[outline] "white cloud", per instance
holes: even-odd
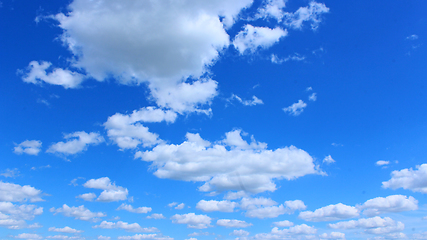
[[[297,225],[289,228],[280,230],[276,227],[273,228],[270,233],[264,233],[256,234],[253,239],[294,239],[298,237],[296,236],[301,236],[308,235],[308,237],[312,238],[311,234],[316,234],[318,230],[314,228],[305,224],[300,224],[302,225]]]
[[[345,239],[345,234],[340,232],[330,232],[332,233],[327,234],[329,233],[324,233],[319,235],[320,238],[325,239]]]
[[[7,178],[11,177],[9,178],[14,178],[18,176],[19,176],[19,171],[16,167],[15,169],[7,169],[0,174],[0,176],[2,176]]]
[[[287,31],[277,27],[275,29],[271,29],[267,27],[255,27],[248,24],[244,26],[244,30],[238,33],[233,41],[234,47],[242,54],[248,51],[252,53],[261,48],[265,49],[270,47],[279,41],[283,37],[287,36]]]
[[[326,156],[323,160],[323,163],[332,164],[330,163],[335,163],[335,160],[330,156],[332,155],[330,155]]]
[[[42,239],[43,237],[37,234],[26,233],[22,233],[15,236],[13,237],[19,239],[24,239],[33,240]]]
[[[85,184],[83,184],[84,187],[89,188],[99,189],[103,190],[99,196],[96,200],[102,202],[110,202],[115,201],[126,200],[127,199],[128,191],[127,189],[120,186],[116,186],[115,183],[111,183],[110,179],[107,177],[101,177],[103,178],[96,179],[92,179],[88,180]]]
[[[284,110],[282,111],[289,112],[290,115],[297,116],[301,114],[302,113],[304,109],[307,105],[304,101],[300,100],[298,100],[298,102],[291,105],[291,106],[282,109]]]
[[[83,232],[82,230],[78,230],[71,228],[67,226],[63,228],[59,228],[51,227],[47,230],[50,231],[57,232],[66,233],[79,233]]]
[[[17,202],[22,202],[26,201],[35,202],[43,201],[43,200],[40,196],[42,192],[39,190],[35,188],[28,185],[21,186],[17,184],[10,183],[6,183],[2,181],[0,181],[0,201]]]
[[[272,54],[270,58],[271,62],[275,64],[281,64],[288,61],[301,61],[305,60],[306,57],[297,53],[293,54],[295,55],[290,55],[284,58],[281,58],[276,55],[277,54]]]
[[[388,161],[380,160],[376,162],[377,167],[378,166],[382,166],[390,164],[390,162]]]
[[[185,204],[183,203],[179,204],[175,207],[175,209],[180,210],[182,210],[185,206]]]
[[[312,101],[316,101],[317,99],[317,94],[316,93],[312,93],[309,97],[309,100]]]
[[[79,131],[81,132],[76,132],[69,134],[64,135],[64,138],[67,139],[67,142],[59,142],[51,145],[46,152],[53,153],[60,153],[68,155],[78,153],[86,150],[89,145],[97,145],[100,143],[104,142],[104,138],[98,133],[90,132],[92,133],[87,133],[83,131]]]
[[[370,216],[374,216],[379,215],[384,213],[395,212],[409,211],[418,209],[418,201],[411,196],[407,197],[402,195],[392,195],[385,198],[381,197],[374,198],[367,201],[359,208],[364,209],[363,214]]]
[[[48,236],[45,238],[50,239],[67,240],[85,240],[85,238],[80,236],[73,236],[59,235],[56,235],[52,236]]]
[[[259,10],[258,16],[256,17],[261,18],[268,18],[266,17],[274,18],[280,22],[283,17],[283,8],[287,7],[286,6],[286,1],[288,0],[267,0],[265,6]]]
[[[163,236],[162,234],[137,234],[133,236],[118,236],[117,239],[120,240],[141,240],[145,239],[154,240],[174,240],[174,239],[167,236]]]
[[[38,154],[41,150],[42,142],[37,140],[28,140],[16,145],[16,147],[14,149],[14,153],[18,154],[22,154],[25,153],[31,155],[38,155]]]
[[[202,229],[212,226],[210,225],[211,221],[211,218],[206,215],[197,215],[194,213],[189,213],[187,214],[181,214],[183,215],[175,214],[175,215],[171,217],[172,222],[174,223],[181,224],[186,224],[190,228]]]
[[[391,179],[382,183],[382,188],[388,188],[395,189],[400,188],[412,190],[414,192],[427,193],[427,164],[423,164],[419,166],[416,166],[416,170],[411,169],[413,168],[408,169],[396,170],[391,173]]]
[[[156,232],[160,231],[158,229],[154,227],[146,228],[142,228],[138,223],[134,223],[130,224],[126,222],[119,221],[115,223],[114,222],[102,221],[99,225],[93,226],[93,228],[110,229],[121,229],[132,232]]]
[[[359,216],[359,210],[355,207],[345,205],[341,203],[339,203],[334,205],[330,205],[315,210],[314,212],[310,211],[301,212],[298,217],[307,221],[317,222],[324,221],[332,221],[344,219],[351,218]]]
[[[196,208],[205,212],[219,211],[222,212],[233,212],[235,207],[237,207],[239,203],[228,201],[229,200],[219,201],[212,200],[208,201],[202,200],[197,203]]]
[[[216,224],[219,226],[230,228],[243,228],[248,227],[253,225],[244,221],[232,219],[219,219]]]
[[[118,210],[124,210],[135,213],[146,213],[151,212],[152,208],[150,207],[142,207],[134,208],[130,205],[124,204],[124,203],[120,205],[117,209]]]
[[[313,164],[313,158],[306,152],[293,146],[272,150],[268,150],[265,143],[256,142],[253,138],[250,144],[242,139],[240,135],[240,130],[236,130],[226,134],[226,138],[222,141],[207,147],[205,144],[201,145],[197,142],[186,141],[179,145],[171,144],[161,144],[150,150],[135,153],[135,158],[141,158],[143,161],[152,162],[152,166],[155,170],[154,175],[160,178],[165,178],[179,180],[205,182],[198,190],[205,192],[236,190],[242,190],[253,193],[258,193],[266,191],[276,191],[276,186],[272,179],[285,179],[289,180],[298,178],[308,174],[324,174]]]
[[[385,234],[404,230],[404,224],[401,222],[397,222],[388,217],[383,218],[379,217],[374,217],[372,218],[362,218],[357,220],[353,220],[344,222],[340,222],[333,224],[328,224],[329,228],[340,229],[356,229],[354,228],[366,229],[365,232],[373,234]]]
[[[60,213],[68,217],[73,217],[76,219],[87,221],[99,221],[100,219],[98,218],[107,216],[104,213],[100,212],[92,212],[88,209],[83,206],[85,205],[82,205],[78,207],[69,207],[69,206],[65,204],[60,208],[56,209],[52,207],[49,212],[53,212],[55,214]]]
[[[273,223],[274,225],[278,227],[290,227],[294,225],[295,224],[287,220],[282,220],[284,221],[274,222]]]
[[[246,106],[254,106],[260,104],[264,104],[263,101],[255,96],[252,96],[252,100],[244,100],[238,96],[234,94],[231,94],[233,95],[229,98],[231,99],[235,99],[241,103]]]
[[[228,235],[233,236],[237,236],[244,237],[249,235],[250,233],[244,230],[240,229],[241,230],[235,230]]]
[[[247,211],[245,215],[248,217],[264,219],[262,218],[274,218],[280,215],[287,214],[291,214],[298,210],[302,210],[306,209],[305,204],[300,200],[290,201],[286,201],[285,204],[281,204],[278,206],[274,206],[278,204],[271,199],[261,198],[256,198],[252,199],[246,198],[242,198],[241,208]]]
[[[158,137],[158,135],[150,132],[149,129],[141,124],[143,122],[160,122],[165,121],[169,123],[174,122],[177,117],[176,113],[170,110],[163,110],[152,107],[146,107],[136,111],[136,110],[127,115],[117,113],[109,117],[107,121],[104,124],[108,137],[118,145],[122,149],[130,149],[135,148],[140,145],[147,147],[160,143],[161,141]]]
[[[326,7],[325,4],[312,1],[309,5],[308,7],[302,7],[298,9],[295,13],[284,13],[283,19],[283,24],[286,26],[297,29],[301,29],[304,22],[309,21],[311,22],[311,27],[314,31],[315,30],[317,29],[321,21],[321,15],[329,12],[329,8]]]
[[[63,87],[67,89],[70,88],[75,88],[79,87],[80,83],[84,80],[85,76],[79,73],[68,70],[65,70],[60,68],[56,68],[52,69],[50,62],[41,61],[43,62],[32,61],[27,68],[26,71],[22,77],[23,81],[28,83],[39,84],[46,83],[54,85],[58,85]]]
[[[147,216],[147,219],[164,219],[165,217],[164,218],[163,214],[154,213],[149,216]]]
[[[16,205],[10,202],[0,202],[0,226],[6,227],[10,229],[14,229],[31,228],[37,227],[38,224],[28,225],[24,220],[34,220],[35,216],[40,215],[44,212],[42,207],[38,207],[34,205]]]
[[[96,194],[94,193],[86,193],[84,194],[79,195],[75,198],[80,198],[86,201],[92,201],[96,198]]]
[[[309,87],[308,88],[307,86],[306,91],[312,91],[313,89],[311,86]]]
[[[97,239],[100,240],[110,240],[111,238],[112,237],[99,235]]]

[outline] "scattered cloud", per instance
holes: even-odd
[[[409,36],[405,39],[410,40],[416,40],[420,37],[419,36],[414,34]]]
[[[228,228],[245,228],[253,225],[244,221],[232,219],[219,219],[216,224],[219,226],[225,227]]]
[[[390,161],[389,161],[380,160],[376,162],[376,165],[379,166],[384,166],[390,164]]]
[[[60,208],[56,208],[56,210],[53,206],[50,210],[51,213],[52,211],[55,215],[56,214],[60,213],[67,217],[73,217],[76,219],[87,221],[91,221],[95,222],[100,220],[99,218],[107,216],[104,213],[100,212],[92,212],[88,209],[83,206],[85,205],[82,205],[78,207],[69,207],[69,206],[65,204]]]
[[[227,201],[229,200],[219,201],[212,200],[208,201],[202,200],[197,203],[196,208],[205,212],[211,212],[215,211],[226,212],[233,212],[235,207],[237,207],[239,204],[235,202]]]
[[[263,101],[255,96],[252,96],[252,100],[243,100],[238,96],[234,94],[232,94],[232,97],[231,95],[230,100],[235,99],[241,103],[246,106],[254,106],[260,104],[264,104]]]
[[[135,213],[146,213],[151,212],[152,208],[150,207],[142,207],[134,208],[130,205],[124,204],[124,203],[120,205],[117,209],[118,210],[124,210]]]
[[[75,198],[80,198],[86,201],[92,201],[96,198],[96,194],[94,193],[86,193],[84,194],[79,195]]]
[[[316,222],[327,221],[333,221],[351,218],[359,216],[359,210],[355,207],[345,205],[341,203],[339,203],[334,205],[330,205],[315,210],[314,212],[310,211],[301,212],[298,217],[306,221]]]
[[[321,21],[322,14],[329,12],[329,8],[326,7],[324,3],[310,2],[308,7],[301,7],[294,13],[284,13],[282,20],[284,25],[296,29],[302,29],[303,23],[306,22],[311,22],[311,26],[312,30],[316,30],[318,27]]]
[[[178,224],[187,224],[187,227],[191,228],[202,229],[212,226],[210,225],[211,221],[211,218],[206,215],[197,215],[194,213],[187,213],[189,214],[185,214],[179,215],[181,214],[175,214],[175,215],[171,217],[172,222]]]
[[[304,109],[307,105],[304,101],[300,100],[298,100],[298,102],[291,105],[291,106],[284,108],[283,107],[283,111],[287,112],[291,115],[296,116],[300,115],[303,111]]]
[[[83,232],[82,230],[78,230],[71,228],[67,226],[63,228],[59,228],[51,227],[47,230],[50,231],[57,232],[66,233],[79,233]]]
[[[247,24],[244,28],[244,30],[238,33],[233,42],[234,47],[238,50],[240,54],[244,54],[246,51],[252,53],[261,48],[265,49],[270,47],[276,43],[282,38],[288,35],[287,30],[284,30],[279,27],[273,29],[266,27],[255,27],[251,25]]]
[[[410,190],[416,192],[427,193],[427,164],[421,164],[423,165],[416,166],[416,170],[411,169],[413,168],[408,169],[396,170],[391,173],[391,179],[382,183],[382,188],[389,188],[394,189],[401,188]]]
[[[282,58],[281,58],[275,54],[271,54],[271,55],[270,59],[272,63],[277,64],[281,64],[285,62],[292,61],[301,61],[305,60],[306,57],[297,53],[293,54],[295,55],[289,55],[288,57]]]
[[[36,228],[40,225],[38,224],[27,225],[26,220],[34,220],[35,216],[40,215],[44,212],[42,207],[38,207],[34,205],[27,205],[25,204],[21,205],[17,205],[10,202],[0,202],[0,227],[6,227],[10,229]]]
[[[20,234],[19,234],[15,236],[12,237],[19,239],[35,240],[42,239],[43,237],[37,234],[29,233],[22,233]]]
[[[93,228],[110,229],[122,229],[131,232],[156,232],[160,231],[158,229],[154,227],[146,228],[142,228],[138,223],[134,223],[130,224],[126,222],[119,221],[115,223],[113,222],[103,221],[98,225],[93,226]]]
[[[308,99],[311,101],[316,101],[317,99],[317,94],[316,93],[312,93],[309,97]]]
[[[335,160],[330,156],[332,155],[330,155],[326,156],[323,160],[323,164],[324,163],[328,164],[335,163]]]
[[[175,207],[175,209],[180,210],[182,210],[185,206],[185,204],[183,203],[179,204]]]
[[[332,224],[328,224],[329,227],[335,229],[365,229],[365,232],[372,234],[376,234],[380,235],[389,233],[394,232],[402,231],[404,228],[404,224],[401,222],[397,222],[388,217],[380,218],[382,217],[374,217],[372,218],[362,218],[357,220],[353,220],[344,222],[340,222]]]
[[[284,221],[274,222],[272,223],[277,227],[290,227],[294,225],[295,224],[287,220],[282,220]]]
[[[317,233],[317,229],[311,226],[309,226],[305,224],[300,224],[302,225],[298,225],[280,230],[276,227],[273,228],[270,233],[260,233],[255,235],[254,238],[255,239],[293,239],[305,236],[306,235],[310,236]]]
[[[20,175],[18,174],[20,173],[18,169],[17,168],[11,169],[7,168],[9,169],[4,170],[0,175],[1,176],[8,178],[11,177],[9,178],[14,178]]]
[[[108,177],[101,177],[103,178],[95,179],[91,179],[82,185],[87,188],[98,189],[99,189],[103,190],[99,196],[96,200],[96,201],[103,202],[111,202],[115,201],[126,200],[127,199],[128,191],[127,189],[120,186],[116,186],[114,182],[112,184]],[[89,193],[88,197],[93,197],[93,195]]]
[[[42,142],[37,140],[28,140],[16,145],[16,147],[14,149],[14,153],[18,154],[22,154],[24,153],[30,155],[38,155],[38,154],[41,150]]]
[[[41,190],[39,190],[35,188],[28,185],[21,186],[21,185],[10,183],[6,183],[2,181],[0,181],[0,201],[15,202],[26,202],[24,201],[36,202],[43,201],[43,200],[40,195],[42,194]]]
[[[141,240],[145,239],[154,240],[174,240],[173,238],[166,236],[161,235],[163,234],[137,234],[133,236],[118,236],[117,239],[120,240]]]
[[[278,205],[275,201],[265,198],[243,198],[241,201],[241,208],[246,211],[245,216],[253,218],[258,218],[262,219],[267,218],[274,218],[284,214],[291,214],[298,210],[302,210],[306,209],[305,204],[300,200],[291,201],[287,201],[283,204]]]
[[[63,135],[67,142],[59,142],[51,145],[46,152],[51,153],[58,153],[68,155],[76,154],[80,152],[85,151],[89,145],[97,145],[100,143],[104,142],[104,138],[98,133],[90,132],[92,133],[87,133],[83,131],[79,132],[75,132],[70,134]]]
[[[100,240],[110,240],[111,238],[112,237],[99,235],[97,239]]]
[[[402,195],[392,195],[384,198],[380,197],[374,198],[367,201],[359,208],[364,210],[363,213],[369,217],[379,215],[384,213],[397,212],[410,211],[418,209],[418,201],[411,196],[407,197]]]
[[[170,144],[161,144],[150,150],[143,152],[140,151],[135,154],[135,158],[141,158],[143,161],[152,162],[152,168],[155,169],[154,175],[161,178],[189,181],[206,182],[198,190],[205,192],[220,192],[234,190],[239,191],[243,190],[252,193],[258,193],[266,191],[276,191],[276,186],[272,179],[285,179],[289,180],[298,178],[308,174],[323,174],[313,162],[313,158],[306,152],[293,146],[272,150],[268,150],[265,143],[261,143],[252,138],[251,144],[241,138],[241,130],[235,130],[227,133],[225,139],[220,142],[211,145],[207,147],[204,140],[202,146],[200,139],[196,142],[192,142],[188,139],[180,145]]]
[[[345,239],[345,234],[340,232],[330,232],[332,233],[327,234],[329,233],[324,233],[319,235],[320,238],[325,239]]]
[[[165,217],[164,218],[163,214],[154,213],[152,214],[151,215],[146,217],[148,219],[164,219]]]
[[[247,231],[241,229],[239,230],[232,230],[234,231],[229,234],[231,236],[238,236],[242,237],[249,236],[250,233]]]

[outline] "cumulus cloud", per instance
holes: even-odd
[[[234,94],[232,94],[232,97],[231,95],[230,100],[233,99],[235,99],[241,103],[246,106],[254,106],[260,104],[264,104],[263,101],[255,96],[252,96],[252,100],[244,100],[238,96]]]
[[[21,186],[21,185],[10,183],[6,183],[2,181],[0,181],[0,201],[15,202],[22,202],[26,201],[35,202],[44,201],[41,197],[42,191],[28,185]]]
[[[396,170],[391,173],[391,179],[382,183],[382,187],[385,188],[397,189],[398,188],[408,189],[415,192],[427,193],[427,164],[423,164],[419,166],[416,166],[416,170],[411,169],[413,168],[408,169]]]
[[[278,42],[283,37],[287,36],[287,30],[284,30],[279,27],[273,29],[266,27],[255,27],[248,24],[244,26],[244,30],[238,33],[233,41],[234,47],[238,50],[241,55],[247,51],[252,53],[261,48],[268,48]]]
[[[305,220],[306,221],[318,222],[323,221],[332,221],[344,219],[351,218],[359,216],[359,210],[355,207],[345,205],[341,203],[337,203],[339,204],[332,205],[328,205],[328,206],[317,209],[314,212],[310,211],[305,211],[300,213],[298,217]]]
[[[211,212],[215,211],[226,212],[233,212],[234,210],[234,208],[238,206],[238,203],[229,201],[228,200],[220,201],[210,200],[208,201],[202,200],[197,203],[196,208],[205,212]]]
[[[0,226],[6,227],[10,229],[17,229],[37,227],[36,225],[31,226],[27,224],[25,220],[34,220],[35,216],[40,215],[44,212],[42,207],[38,207],[34,205],[25,205],[27,204],[20,205],[16,205],[10,202],[0,202]]]
[[[67,226],[63,228],[59,228],[51,227],[47,230],[50,231],[57,232],[66,233],[79,233],[83,232],[82,230],[78,230],[71,228]]]
[[[312,101],[316,101],[317,99],[317,94],[316,93],[312,93],[309,97],[309,100]]]
[[[258,18],[273,18],[279,21],[283,18],[284,12],[283,10],[286,6],[286,1],[288,0],[265,0],[266,5],[259,9],[259,13],[257,15]]]
[[[298,236],[302,236],[307,235],[309,236],[317,233],[317,229],[311,226],[309,226],[305,224],[300,224],[302,225],[297,225],[292,227],[280,230],[279,228],[275,227],[272,229],[270,233],[264,233],[256,234],[253,239],[286,239],[288,238],[293,239]]]
[[[16,145],[16,147],[14,149],[14,153],[19,154],[23,154],[23,153],[31,155],[38,155],[38,154],[41,150],[42,142],[37,140],[28,140]]]
[[[59,142],[51,145],[46,152],[53,153],[59,153],[69,155],[75,154],[86,150],[89,145],[96,145],[100,143],[104,142],[104,138],[98,133],[90,132],[92,133],[87,133],[83,131],[79,131],[81,132],[76,132],[69,134],[64,135],[64,138],[68,141],[64,142]]]
[[[19,239],[35,240],[42,239],[43,237],[37,234],[26,233],[22,233],[20,234],[19,234],[15,236],[12,237]]]
[[[103,221],[98,225],[93,226],[93,228],[110,229],[121,229],[132,232],[156,232],[160,231],[158,229],[154,227],[146,228],[142,228],[138,223],[134,223],[130,224],[126,222],[119,221],[115,223],[113,222]]]
[[[300,115],[303,111],[304,109],[307,105],[304,101],[300,100],[298,100],[298,102],[291,105],[291,106],[284,108],[283,107],[283,111],[287,112],[291,115],[296,116]]]
[[[249,236],[250,233],[247,231],[241,229],[239,230],[235,230],[228,235],[233,236],[238,236],[242,237]]]
[[[100,212],[92,212],[88,209],[83,206],[85,205],[82,205],[78,207],[69,207],[69,206],[65,204],[60,208],[55,209],[53,206],[50,210],[50,212],[54,212],[52,213],[56,214],[60,213],[68,217],[73,217],[76,219],[87,221],[91,221],[95,222],[100,220],[99,218],[107,216],[104,213]]]
[[[383,218],[379,217],[375,217],[371,218],[362,218],[357,220],[353,220],[344,222],[340,222],[333,224],[328,224],[329,228],[340,229],[354,229],[356,228],[361,229],[365,229],[366,233],[377,234],[385,234],[393,232],[396,232],[404,230],[404,224],[401,222],[397,222],[388,217]]]
[[[268,218],[274,218],[280,215],[287,214],[291,214],[298,210],[302,210],[306,209],[305,204],[300,200],[291,201],[287,201],[283,204],[277,206],[276,202],[270,199],[264,198],[243,198],[241,201],[241,208],[247,211],[246,212],[245,216],[255,218],[261,218],[259,219]]]
[[[244,221],[232,219],[219,219],[216,224],[219,226],[225,227],[228,228],[243,228],[248,227],[253,225]]]
[[[146,213],[151,212],[152,208],[150,207],[143,207],[133,208],[133,206],[126,204],[122,204],[115,210],[124,210],[135,213]]]
[[[56,68],[52,69],[52,63],[43,61],[42,62],[32,61],[27,68],[22,78],[23,81],[28,83],[39,84],[46,83],[54,85],[58,85],[63,87],[67,89],[70,88],[75,88],[79,87],[80,83],[84,80],[85,76],[77,72],[71,71],[66,69]]]
[[[197,215],[194,213],[187,213],[189,214],[185,214],[179,215],[181,214],[175,214],[175,215],[171,217],[171,219],[173,223],[182,224],[187,224],[187,227],[191,228],[202,229],[212,226],[210,225],[211,221],[211,218],[206,215]]]
[[[363,214],[370,216],[374,216],[379,215],[384,213],[395,212],[409,211],[418,209],[418,201],[411,196],[407,197],[402,195],[392,195],[384,198],[380,197],[375,198],[367,201],[359,208],[364,209]]]
[[[120,186],[116,186],[115,183],[111,183],[110,179],[107,177],[101,177],[103,178],[95,179],[91,179],[82,185],[87,188],[99,189],[103,190],[99,196],[96,200],[96,201],[105,202],[111,202],[115,201],[126,200],[127,199],[128,191],[126,188]],[[93,197],[93,195],[91,195],[87,197]]]
[[[86,201],[92,201],[96,198],[96,194],[94,193],[86,193],[84,194],[79,195],[75,198],[80,198]]]
[[[330,155],[326,156],[323,160],[323,164],[324,163],[328,164],[335,163],[335,160],[330,156],[332,155]]]
[[[134,111],[130,114],[123,114],[117,113],[109,117],[107,121],[104,124],[108,137],[122,149],[131,149],[135,148],[139,145],[146,147],[152,146],[161,142],[158,135],[150,132],[148,128],[142,125],[143,122],[160,122],[164,121],[169,123],[173,123],[177,117],[177,115],[174,111],[168,110],[163,110],[152,107],[146,107]]]
[[[111,238],[112,237],[99,235],[97,239],[100,240],[110,240]]]
[[[289,180],[298,178],[308,174],[323,174],[313,162],[313,158],[306,152],[293,146],[269,150],[265,143],[257,142],[254,138],[250,144],[242,138],[240,130],[235,130],[226,134],[226,138],[220,142],[207,146],[204,140],[202,146],[200,139],[194,143],[189,139],[181,144],[177,145],[173,144],[161,144],[155,147],[151,150],[136,152],[135,157],[140,158],[144,161],[152,162],[152,168],[155,169],[154,175],[161,178],[189,181],[205,182],[198,190],[205,192],[219,192],[231,190],[242,191],[257,193],[276,190],[276,185],[272,179],[285,179]]]

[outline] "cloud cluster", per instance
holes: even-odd
[[[197,215],[194,213],[187,213],[189,214],[185,214],[179,215],[181,214],[176,214],[171,217],[171,219],[173,223],[182,224],[186,224],[190,228],[202,229],[212,226],[210,225],[211,221],[211,218],[206,215]]]
[[[262,219],[267,218],[274,218],[284,214],[291,214],[298,210],[302,210],[307,209],[305,205],[301,200],[287,201],[283,204],[278,205],[276,202],[268,198],[259,197],[261,198],[243,198],[240,205],[241,209],[246,210],[245,216],[253,218],[258,218]]]
[[[423,164],[419,166],[416,166],[416,170],[411,169],[413,168],[408,169],[396,170],[391,173],[391,179],[382,183],[382,187],[385,188],[397,189],[398,188],[408,189],[415,192],[427,193],[427,164]]]
[[[38,155],[38,154],[41,150],[42,142],[37,140],[28,140],[16,145],[16,147],[14,149],[14,153],[19,154],[23,154],[23,153],[31,155]]]
[[[266,144],[258,142],[254,139],[249,143],[242,138],[240,130],[235,130],[230,132],[226,133],[226,138],[217,143],[213,144],[205,140],[201,139],[199,135],[187,134],[187,140],[181,144],[177,145],[173,144],[160,144],[150,150],[135,153],[135,157],[151,163],[156,177],[179,180],[190,181],[205,182],[198,190],[205,192],[219,192],[231,190],[242,191],[253,193],[258,193],[266,191],[276,191],[276,184],[272,181],[275,179],[285,179],[289,180],[304,176],[308,174],[323,174],[315,165],[313,158],[306,152],[293,146],[271,150],[267,149]]]
[[[142,228],[138,223],[134,223],[130,224],[126,222],[119,221],[114,223],[114,222],[103,221],[98,225],[93,226],[93,228],[110,229],[121,229],[132,232],[156,232],[160,231],[158,229],[154,227],[146,228]]]
[[[27,205],[25,204],[21,205],[17,205],[10,202],[0,202],[0,226],[9,228],[10,229],[14,229],[31,228],[32,226],[27,224],[25,220],[34,220],[35,216],[40,215],[44,212],[42,207],[38,207],[34,205]]]
[[[328,224],[329,227],[335,229],[365,229],[366,233],[376,234],[380,235],[404,230],[404,224],[401,222],[397,222],[388,217],[380,218],[382,217],[374,217],[372,218],[362,218],[357,220],[353,220],[345,222],[340,222],[333,224]]]
[[[69,155],[75,154],[86,150],[89,145],[96,145],[100,143],[104,142],[104,138],[98,133],[90,132],[92,133],[87,133],[83,131],[79,131],[81,132],[76,132],[69,134],[64,135],[64,138],[68,141],[64,142],[59,142],[51,145],[46,152],[51,153],[58,153],[62,154]]]
[[[48,230],[49,231],[57,232],[66,233],[79,233],[83,232],[82,230],[78,230],[71,228],[67,226],[63,228],[50,227]]]
[[[152,208],[150,207],[142,207],[134,208],[130,205],[122,203],[117,209],[118,210],[125,210],[129,212],[138,213],[146,213],[151,212]]]
[[[351,218],[359,216],[359,210],[355,207],[345,205],[341,203],[339,203],[334,205],[330,205],[315,210],[314,212],[310,211],[301,212],[298,217],[305,220],[306,221],[318,222],[323,221],[332,221],[344,219]]]
[[[41,197],[42,191],[28,185],[21,186],[21,185],[10,183],[6,183],[2,181],[0,181],[0,201],[15,202],[23,202],[27,201],[34,202],[44,201]]]
[[[100,220],[99,218],[107,216],[104,213],[100,212],[92,212],[88,209],[83,206],[85,205],[82,205],[78,207],[69,207],[69,206],[65,204],[60,208],[56,208],[56,210],[53,206],[50,210],[50,212],[52,212],[55,214],[61,213],[65,216],[69,217],[73,217],[76,219],[87,221],[91,221],[95,222]]]
[[[219,219],[216,224],[219,226],[222,226],[228,228],[243,228],[248,227],[253,225],[244,221],[232,219]]]
[[[211,212],[215,211],[226,212],[233,212],[235,207],[239,206],[238,205],[238,203],[229,201],[228,200],[220,201],[211,200],[209,201],[202,200],[197,203],[196,208],[205,212]]]
[[[99,196],[95,201],[104,202],[110,202],[123,200],[127,200],[128,190],[120,186],[116,186],[114,182],[112,184],[108,177],[104,177],[96,179],[91,179],[82,185],[86,188],[99,189],[103,190]],[[97,196],[93,193],[88,193],[77,196],[87,201],[91,201]],[[129,210],[133,210],[132,206],[128,205],[121,205],[122,209]]]

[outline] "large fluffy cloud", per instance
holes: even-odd
[[[21,185],[11,183],[7,183],[0,181],[0,201],[18,202],[22,202],[27,201],[34,202],[43,201],[43,200],[40,195],[41,195],[42,191],[28,185],[21,186]]]
[[[351,218],[359,216],[359,210],[355,207],[345,205],[341,203],[340,203],[333,205],[329,205],[315,210],[314,212],[310,211],[301,212],[298,217],[307,221],[319,222],[322,221],[332,221]]]
[[[365,229],[366,233],[377,234],[385,234],[393,232],[402,231],[404,228],[404,224],[401,222],[397,222],[392,219],[388,217],[383,218],[379,217],[375,217],[371,218],[362,218],[357,220],[353,220],[345,222],[340,222],[333,224],[327,225],[331,228],[338,229],[352,229],[356,228]]]
[[[418,209],[418,201],[411,196],[407,197],[402,195],[392,195],[385,198],[379,197],[367,201],[359,208],[364,209],[363,213],[368,216],[373,216],[378,215],[383,213],[394,212],[398,212],[416,210]]]
[[[173,144],[161,144],[155,147],[151,150],[136,153],[135,158],[141,158],[143,161],[152,162],[152,167],[157,170],[153,173],[158,177],[179,180],[204,182],[204,185],[198,189],[205,192],[218,192],[230,190],[242,190],[253,193],[258,193],[266,191],[276,191],[276,185],[273,179],[285,179],[290,180],[310,174],[323,174],[317,168],[313,162],[313,158],[306,152],[293,146],[269,150],[265,143],[256,142],[253,138],[251,144],[243,139],[239,130],[235,130],[226,134],[226,138],[216,144],[212,144],[204,140],[197,136],[187,134],[187,140],[181,144],[177,145]]]
[[[38,207],[34,205],[25,205],[27,204],[20,205],[16,205],[10,202],[0,202],[0,226],[9,228],[10,229],[18,229],[32,227],[27,224],[25,220],[33,220],[35,216],[40,215],[44,212],[42,207]]]
[[[395,189],[400,188],[407,189],[411,190],[415,192],[427,193],[427,164],[423,164],[416,167],[417,169],[415,170],[411,168],[409,169],[396,170],[391,173],[391,179],[382,183],[382,187],[387,188]]]

